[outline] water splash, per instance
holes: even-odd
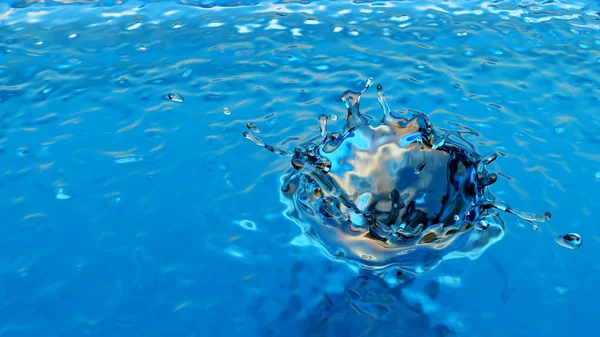
[[[321,136],[296,146],[293,153],[277,149],[246,133],[246,137],[274,152],[292,156],[291,167],[282,178],[282,201],[287,204],[286,216],[298,224],[306,234],[332,259],[343,259],[362,268],[387,274],[392,270],[400,270],[416,273],[428,271],[445,259],[463,257],[475,259],[489,246],[502,238],[504,231],[504,223],[497,210],[517,215],[537,229],[537,224],[551,219],[550,213],[536,214],[515,210],[506,203],[497,201],[487,187],[497,181],[498,174],[487,171],[487,166],[497,159],[497,154],[479,155],[472,145],[456,142],[435,129],[425,114],[415,113],[410,115],[398,114],[390,109],[381,85],[377,84],[377,98],[383,113],[381,121],[372,124],[360,113],[360,97],[375,81],[370,77],[361,92],[346,90],[341,97],[347,109],[347,120],[342,130],[327,132],[327,114],[318,117]]]

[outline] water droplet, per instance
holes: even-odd
[[[335,33],[341,32],[343,29],[342,27],[335,27],[333,31]]]
[[[466,36],[468,35],[467,32],[463,31],[461,32],[457,32],[456,35],[462,37],[462,36]]]
[[[420,174],[422,170],[423,170],[426,165],[426,163],[424,162],[422,162],[415,168],[414,173],[418,175],[419,174]]]
[[[145,45],[141,44],[137,46],[137,50],[140,51],[145,52],[143,51],[147,51],[147,47]]]
[[[78,35],[75,33],[70,34],[68,37],[70,38],[68,39],[73,39],[77,37]]]
[[[336,121],[338,119],[337,115],[333,114],[331,114],[327,116],[328,119],[334,121]]]
[[[247,131],[246,130],[243,134],[245,138],[246,138],[252,141],[257,145],[262,146],[264,147],[265,145],[264,141],[260,138]]]
[[[576,249],[582,246],[582,239],[580,235],[576,233],[568,233],[566,234],[555,237],[555,241],[560,245],[567,248],[572,249]]]
[[[250,122],[246,125],[249,130],[254,133],[260,133],[261,131],[260,127]]]
[[[72,197],[64,193],[64,189],[63,188],[59,188],[55,197],[59,200],[67,200],[71,198]]]
[[[367,80],[366,84],[365,85],[365,89],[369,88],[372,84],[373,86],[374,80],[374,78],[373,77],[369,77]]]
[[[231,115],[231,112],[229,108],[225,107],[223,110],[223,113],[226,115]]]
[[[180,103],[182,103],[184,102],[184,98],[178,94],[174,92],[172,92],[168,94],[168,98],[172,101]]]
[[[460,220],[460,219],[459,215],[454,215],[453,219],[456,221]]]

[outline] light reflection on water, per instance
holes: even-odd
[[[405,112],[410,109],[427,113],[435,126],[455,131],[486,153],[497,151],[501,157],[494,164],[494,171],[509,173],[511,180],[499,178],[493,194],[530,210],[552,209],[554,218],[537,232],[519,228],[520,222],[509,223],[502,244],[472,263],[449,263],[430,277],[436,280],[460,279],[461,288],[439,280],[438,313],[456,312],[466,334],[475,336],[494,323],[493,336],[523,334],[552,336],[561,330],[585,333],[594,316],[589,303],[600,300],[593,289],[600,273],[594,258],[600,234],[595,225],[600,206],[596,196],[600,121],[597,115],[600,49],[597,8],[591,4],[563,3],[497,2],[321,4],[264,4],[240,8],[185,6],[170,2],[145,4],[125,0],[121,6],[105,1],[106,7],[32,5],[22,9],[0,5],[0,138],[0,211],[3,215],[1,268],[4,290],[1,294],[5,331],[54,332],[73,335],[82,332],[141,331],[141,321],[153,321],[155,313],[169,313],[151,326],[187,335],[202,321],[217,335],[263,334],[268,327],[291,336],[295,326],[308,326],[293,313],[319,312],[310,306],[327,308],[326,294],[334,304],[328,319],[342,334],[346,311],[333,284],[347,284],[352,277],[338,266],[324,262],[320,256],[289,244],[298,233],[294,226],[281,217],[277,178],[290,165],[240,138],[249,120],[261,128],[261,137],[290,152],[297,140],[319,135],[318,114],[332,114],[341,118],[327,121],[332,130],[342,126],[345,109],[337,103],[351,81],[372,76],[384,84],[392,108]],[[355,335],[403,330],[400,324],[368,324],[351,315]],[[578,251],[569,251],[544,238],[579,232],[587,241]],[[379,116],[375,93],[366,91],[362,107],[366,114]],[[390,317],[415,315],[411,326],[423,324],[420,314],[396,309]],[[172,91],[185,98],[184,103],[170,102],[166,96]],[[239,227],[244,219],[256,223],[256,232]],[[427,303],[403,293],[403,303]],[[359,280],[349,286],[367,298]],[[216,317],[226,309],[236,318]],[[29,309],[35,308],[38,319],[32,323]],[[428,317],[435,317],[437,311],[426,305]],[[56,199],[59,191],[71,198]],[[250,318],[248,307],[258,314]]]

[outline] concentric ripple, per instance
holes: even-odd
[[[365,269],[386,270],[391,267],[414,273],[428,271],[445,258],[465,257],[476,258],[488,247],[503,236],[504,223],[496,210],[512,213],[531,223],[536,230],[535,222],[546,222],[550,217],[550,213],[534,214],[517,211],[504,203],[498,202],[486,187],[497,181],[497,174],[489,172],[486,167],[498,157],[495,153],[483,155],[437,131],[424,113],[417,113],[404,116],[391,111],[381,85],[377,85],[378,100],[383,110],[383,116],[378,123],[370,123],[359,110],[361,94],[375,82],[370,77],[361,92],[346,91],[341,96],[348,110],[346,124],[340,132],[327,132],[327,115],[318,116],[321,135],[297,146],[292,154],[267,144],[257,136],[246,130],[243,136],[275,153],[291,156],[291,167],[282,178],[282,199],[288,206],[286,215],[300,226],[305,234],[320,246],[331,258],[344,259]]]

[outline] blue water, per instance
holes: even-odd
[[[277,2],[241,1],[39,1],[13,0],[0,2],[0,336],[538,336],[595,336],[598,316],[600,180],[600,5],[594,1],[386,1]],[[502,152],[491,168],[506,175],[490,188],[495,196],[520,209],[535,212],[552,211],[552,219],[535,232],[528,223],[506,214],[506,235],[477,259],[449,259],[404,288],[391,290],[375,278],[361,294],[374,314],[369,317],[355,309],[354,289],[360,282],[356,268],[329,259],[301,238],[299,227],[282,215],[285,207],[280,200],[280,177],[289,166],[289,158],[273,155],[241,136],[249,121],[261,126],[261,138],[290,151],[299,140],[319,134],[317,116],[323,112],[341,117],[330,125],[340,127],[346,110],[339,96],[347,89],[359,90],[370,75],[385,86],[391,109],[421,111],[441,128],[461,131],[480,153]],[[553,237],[570,231],[583,235],[583,247],[573,251],[557,245]],[[365,114],[380,116],[375,91],[366,91],[360,105]],[[183,96],[183,104],[167,99],[170,91]]]

